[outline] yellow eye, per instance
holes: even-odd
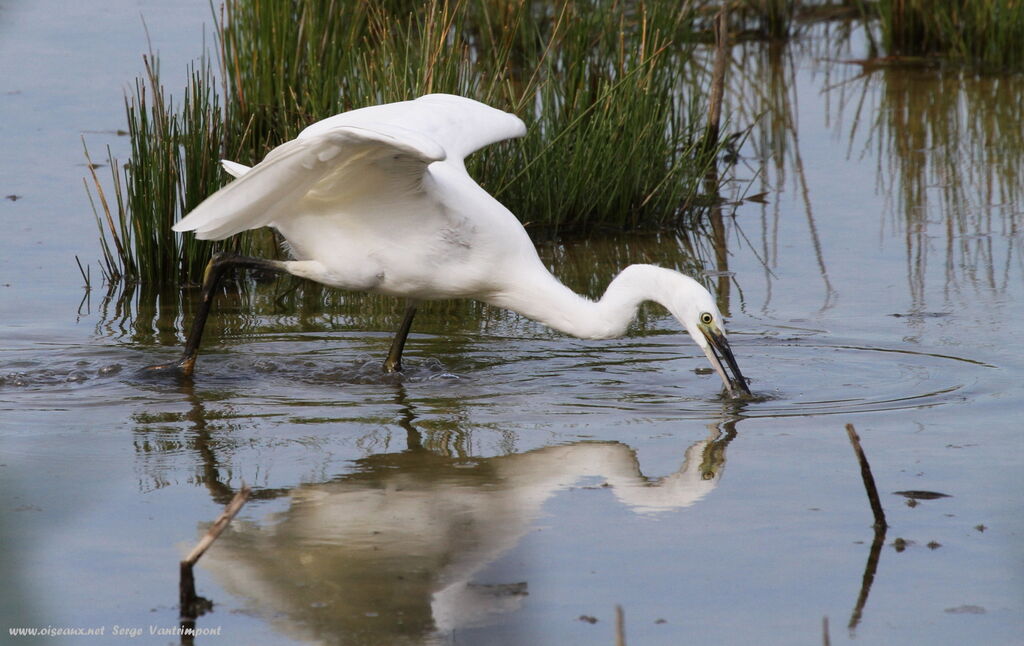
[[[700,314],[700,319],[701,323],[707,325],[711,324],[713,320],[713,315],[707,312],[703,312],[705,313]]]

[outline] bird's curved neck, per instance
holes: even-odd
[[[630,265],[612,280],[600,300],[594,301],[575,293],[545,270],[525,279],[487,299],[488,303],[512,310],[557,330],[576,337],[588,339],[604,339],[622,336],[634,318],[640,303],[650,300],[666,306],[672,280],[681,275],[674,271],[651,265]]]

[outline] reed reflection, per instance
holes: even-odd
[[[848,159],[868,154],[877,161],[877,193],[885,198],[882,237],[898,236],[904,243],[911,314],[923,314],[956,301],[960,290],[1001,292],[1022,277],[1021,203],[1024,173],[1024,79],[1019,75],[981,75],[950,68],[885,66],[861,58],[865,34],[840,22],[813,28],[813,36],[783,48],[771,43],[741,42],[733,49],[727,111],[733,115],[734,128],[752,124],[745,140],[749,156],[736,168],[735,185],[744,194],[780,196],[792,188],[804,212],[810,244],[826,291],[822,308],[833,306],[836,294],[829,277],[828,250],[822,242],[815,207],[829,198],[809,183],[801,149],[799,92],[802,84],[811,83],[820,93],[825,122],[845,145]],[[763,309],[771,307],[773,271],[779,264],[780,199],[762,203],[759,239],[751,239],[751,248],[763,262],[766,285]],[[940,293],[941,303],[927,303],[930,289]]]
[[[1024,133],[1020,126],[1024,117],[1024,79],[1018,75],[986,76],[927,69],[883,69],[875,73],[881,89],[879,110],[870,135],[879,141],[878,181],[880,189],[891,198],[890,220],[904,235],[909,290],[914,304],[912,313],[926,313],[928,286],[940,279],[943,305],[955,301],[960,290],[1005,292],[1008,285],[1021,279],[1022,226],[1024,220],[1020,206],[1024,191]]]
[[[816,27],[818,37],[783,46],[780,42],[759,42],[741,41],[734,49],[726,101],[735,127],[746,128],[744,136],[750,155],[733,170],[732,185],[740,196],[752,197],[760,212],[760,241],[756,242],[743,231],[741,235],[762,264],[765,284],[762,311],[770,310],[773,293],[774,271],[779,265],[779,227],[783,216],[781,195],[791,186],[797,192],[805,220],[808,239],[823,286],[821,310],[834,307],[837,295],[830,278],[827,252],[820,233],[812,187],[808,181],[800,143],[798,70],[800,59],[810,56],[833,56],[849,42],[849,23],[838,23],[838,29],[826,23]],[[834,31],[834,40],[828,40]],[[764,199],[767,194],[775,197]]]

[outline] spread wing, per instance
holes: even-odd
[[[233,162],[224,162],[226,171],[238,178],[206,199],[172,228],[176,231],[195,231],[198,239],[220,240],[245,230],[266,226],[291,213],[302,199],[326,202],[339,209],[379,197],[386,199],[421,190],[421,180],[430,163],[446,160],[461,166],[465,156],[488,144],[525,133],[525,125],[515,116],[462,97],[447,95],[427,95],[416,100],[377,106],[351,111],[321,121],[305,129],[297,138],[272,150],[263,161],[250,169]]]
[[[444,150],[434,142],[409,132],[370,130],[341,126],[312,136],[298,138],[273,149],[264,160],[209,197],[172,228],[176,231],[195,231],[198,239],[220,240],[245,230],[267,226],[294,208],[296,204],[328,177],[351,174],[362,166],[391,162],[397,166],[400,160],[407,174],[410,166],[422,173],[428,164],[445,158]],[[230,169],[239,172],[237,165]]]

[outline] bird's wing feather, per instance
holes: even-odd
[[[251,167],[235,162],[228,160],[221,160],[222,168],[231,175],[236,178],[240,177],[249,171]]]
[[[362,166],[388,159],[412,162],[421,174],[428,164],[445,159],[445,151],[430,138],[398,126],[386,126],[374,128],[341,125],[330,129],[303,135],[272,150],[264,160],[209,197],[172,228],[176,231],[195,231],[198,239],[220,240],[242,231],[266,226],[291,208],[325,178],[333,185],[343,176]],[[245,167],[238,165],[227,169],[233,174]]]
[[[267,226],[295,212],[303,199],[331,204],[336,211],[382,211],[371,207],[391,203],[420,189],[422,177],[429,163],[446,160],[460,167],[465,156],[486,145],[525,134],[525,126],[518,117],[470,99],[453,95],[433,94],[410,101],[374,106],[346,112],[316,123],[303,130],[297,138],[273,149],[262,162],[251,168],[229,161],[222,162],[226,171],[237,178],[205,200],[172,228],[177,232],[194,230],[198,239],[220,240],[245,230]]]
[[[299,137],[328,130],[343,125],[374,128],[398,126],[408,131],[413,131],[434,141],[445,150],[447,160],[461,162],[466,156],[487,145],[507,139],[524,136],[526,126],[517,116],[468,98],[446,94],[429,94],[414,100],[374,106],[350,111],[326,119],[309,126]]]

